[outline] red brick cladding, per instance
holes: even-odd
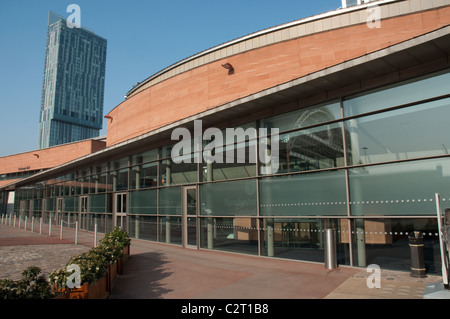
[[[179,120],[222,105],[235,100],[343,62],[379,50],[440,28],[450,23],[450,6],[437,9],[383,20],[381,29],[368,28],[366,23],[314,34],[252,50],[198,67],[154,85],[123,102],[108,114],[113,118],[108,121],[107,134],[107,146],[113,145],[148,132]],[[228,75],[227,71],[220,66],[225,62],[231,63],[235,69],[234,75]]]
[[[60,165],[92,153],[105,148],[106,143],[102,141],[90,140],[84,140],[86,141],[77,142],[49,148],[3,157],[0,158],[0,174],[14,173],[23,171],[47,169]],[[0,181],[0,186],[13,182],[12,180]]]

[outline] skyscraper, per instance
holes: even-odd
[[[84,28],[69,26],[67,20],[50,11],[49,14],[46,52],[39,129],[38,145],[39,149],[99,136],[102,126],[106,61],[107,40]]]

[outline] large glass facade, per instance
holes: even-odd
[[[443,207],[450,201],[450,127],[446,121],[450,116],[450,74],[448,70],[409,81],[310,107],[244,124],[242,128],[253,128],[257,134],[240,141],[231,140],[207,154],[196,153],[192,143],[178,156],[185,161],[178,164],[171,157],[173,143],[90,166],[41,183],[16,190],[15,212],[24,215],[83,220],[86,229],[91,229],[93,224],[101,223],[103,229],[114,226],[120,216],[132,237],[179,245],[194,245],[202,249],[212,249],[271,257],[324,262],[323,233],[328,228],[337,229],[338,259],[340,264],[363,267],[374,262],[384,269],[409,270],[408,233],[422,230],[425,234],[425,251],[427,270],[432,273],[440,270],[435,193],[440,193]],[[261,175],[261,163],[253,160],[258,154],[260,132],[254,128],[277,128],[280,134],[268,137],[278,143],[278,171],[268,175]],[[205,155],[224,160],[211,162],[197,161]],[[211,146],[211,139],[202,144]],[[116,205],[119,197],[122,205]]]

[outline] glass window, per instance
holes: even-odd
[[[124,158],[117,159],[111,162],[110,163],[110,169],[118,169],[123,168],[129,166],[129,159],[128,157],[124,157]]]
[[[163,188],[159,189],[159,214],[168,215],[181,215],[182,207],[182,202],[181,187],[169,187],[167,188]]]
[[[130,205],[129,210],[131,214],[157,214],[157,190],[142,190],[140,191],[130,192],[129,195],[130,201]]]
[[[92,213],[105,213],[106,211],[105,206],[106,208],[106,194],[100,194],[96,195],[91,195],[89,198],[89,212]]]
[[[349,237],[347,225],[347,231],[342,231],[348,223],[348,219],[327,219],[305,218],[300,219],[286,218],[266,218],[260,223],[263,223],[261,236],[262,240],[261,250],[261,254],[265,256],[301,260],[324,263],[324,243],[323,238],[325,229],[332,228],[336,230],[336,238],[337,260],[338,264],[350,264],[348,239]]]
[[[349,165],[355,165],[415,158],[447,154],[450,147],[450,126],[448,122],[450,118],[450,98],[406,108],[351,120],[345,122],[347,143],[351,149],[351,154],[348,158]]]
[[[341,118],[340,103],[341,102],[338,101],[323,105],[319,105],[296,111],[261,120],[260,125],[261,128],[278,128],[280,132],[305,127],[335,120]]]
[[[232,218],[209,217],[205,218],[201,218],[201,224],[200,235],[201,241],[200,246],[203,248],[242,253],[249,254],[258,254],[258,233],[257,220],[254,218]]]
[[[157,162],[148,163],[136,166],[133,167],[131,172],[130,179],[130,189],[136,189],[152,187],[156,187],[158,178],[157,175]]]
[[[350,200],[351,214],[356,216],[369,215],[433,215],[436,213],[435,200],[435,192],[447,197],[450,192],[450,159],[439,159],[437,160],[431,160],[375,166],[353,169],[349,170],[350,196]]]
[[[313,215],[324,216],[341,216],[347,214],[346,197],[346,184],[345,173],[342,171],[332,171],[310,174],[306,174],[265,178],[260,180],[260,214],[263,216],[309,216]]]
[[[112,191],[116,191],[127,190],[128,188],[128,173],[129,169],[128,168],[124,168],[124,169],[112,171],[110,172],[108,177],[110,186],[112,189]]]
[[[160,232],[159,241],[162,242],[176,244],[182,244],[182,221],[181,217],[169,216],[159,217],[160,224],[160,228],[159,226]]]
[[[129,215],[129,221],[128,228],[130,235],[130,237],[139,239],[155,241],[157,240],[157,232],[158,228],[157,221],[157,217],[149,216],[139,216]]]
[[[444,71],[420,78],[398,84],[385,88],[362,94],[344,101],[344,116],[351,116],[395,106],[401,105],[450,93],[450,72]]]
[[[304,171],[344,166],[344,149],[342,139],[342,132],[340,123],[326,125],[307,129],[281,134],[279,140],[279,168],[278,173],[282,173]]]
[[[78,197],[65,197],[64,200],[64,208],[66,212],[78,212]]]
[[[33,201],[33,210],[36,211],[40,212],[42,209],[42,199],[36,199],[34,200]],[[64,206],[65,208],[67,207],[65,206]]]
[[[107,183],[106,179],[107,177],[107,173],[102,173],[100,174],[95,176],[96,180],[96,193],[106,192],[107,190]]]
[[[414,231],[419,231],[423,233],[424,253],[424,262],[427,273],[441,275],[441,259],[439,249],[439,238],[437,222],[436,218],[387,218],[385,219],[355,219],[351,221],[353,248],[353,261],[355,266],[365,267],[371,264],[377,264],[383,269],[387,269],[401,271],[410,271],[411,263],[411,249],[409,245],[409,234]]]
[[[241,178],[252,177],[256,176],[257,163],[256,146],[256,142],[255,140],[249,141],[212,149],[212,153],[207,153],[207,159],[210,154],[211,156],[209,164],[203,157],[203,163],[201,164],[203,181],[216,181]]]
[[[226,216],[255,216],[257,212],[257,203],[256,180],[240,180],[242,181],[223,182],[200,185],[201,203],[201,215]]]
[[[194,154],[186,155],[186,163],[182,162],[178,164],[173,162],[169,159],[161,161],[160,167],[161,185],[166,186],[173,185],[188,184],[197,183],[198,179],[197,163],[194,162]]]
[[[132,159],[132,164],[139,164],[157,160],[158,153],[158,149],[153,149],[133,156]]]
[[[95,173],[99,173],[106,172],[108,170],[108,166],[107,163],[103,163],[99,164],[92,168],[92,172]]]

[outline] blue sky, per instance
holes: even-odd
[[[51,10],[67,18],[71,13],[65,12],[69,4],[77,4],[81,9],[81,25],[108,39],[105,92],[104,115],[123,101],[124,94],[135,84],[166,67],[187,57],[217,45],[257,31],[292,21],[337,9],[341,5],[341,0],[229,0],[225,1],[189,0],[146,1],[140,0],[115,1],[97,0],[44,0],[36,1],[28,0],[2,1],[0,13],[0,157],[30,151],[37,149],[37,140],[45,51],[48,12]],[[106,135],[106,121],[100,134]]]

